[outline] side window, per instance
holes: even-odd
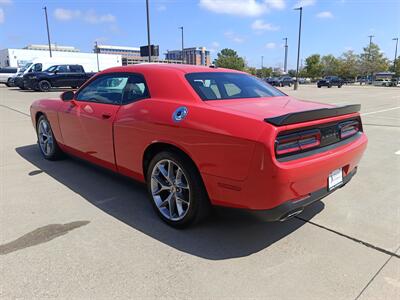
[[[42,64],[41,63],[37,63],[35,64],[33,69],[35,69],[32,71],[37,72],[41,72],[42,70]]]
[[[224,86],[226,93],[228,97],[233,97],[237,96],[241,93],[241,89],[236,85],[232,83],[225,83]]]
[[[140,99],[148,98],[149,96],[148,90],[143,77],[137,75],[119,74],[112,74],[101,76],[95,79],[80,91],[76,97],[77,101],[85,101],[112,104],[125,104],[133,102]]]
[[[122,100],[122,104],[127,104],[141,99],[148,98],[149,98],[149,93],[143,77],[138,75],[129,75],[128,78],[126,85],[123,91]]]
[[[76,73],[80,73],[81,71],[81,70],[80,66],[72,65],[69,66],[70,72]]]
[[[69,70],[68,66],[64,65],[61,65],[57,67],[57,71],[60,73],[65,73],[69,72]]]

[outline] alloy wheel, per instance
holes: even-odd
[[[47,120],[45,119],[41,119],[38,126],[38,135],[40,148],[43,153],[47,156],[49,156],[53,153],[54,149],[54,140],[52,132],[49,124]]]
[[[157,162],[152,171],[151,178],[151,192],[153,200],[160,213],[166,218],[171,221],[180,221],[185,217],[189,210],[191,197],[189,183],[186,175],[182,168],[178,164],[171,160],[167,159],[164,159]]]

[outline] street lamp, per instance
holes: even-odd
[[[371,77],[371,83],[372,81],[372,76],[373,78],[372,70],[372,66],[371,53],[372,39],[374,36],[372,35],[370,35],[368,36],[370,41],[369,42],[369,50],[368,59],[370,64],[369,66],[371,69],[371,75],[370,73]],[[370,70],[367,70],[367,74],[368,72]]]
[[[296,80],[294,84],[294,90],[296,90],[298,89],[299,79],[298,77],[299,73],[299,69],[300,53],[300,49],[301,33],[302,17],[302,13],[303,7],[298,7],[300,8],[296,8],[293,10],[298,10],[300,11],[299,26],[298,43],[297,63],[296,74]]]
[[[288,48],[288,43],[287,45],[288,38],[286,37],[282,39],[285,40],[285,51],[284,66],[284,72],[287,73],[287,64]]]
[[[182,53],[181,56],[182,60],[182,64],[186,63],[185,62],[184,55],[184,27],[182,26],[178,28],[181,30],[181,47],[182,51],[181,49]]]
[[[263,66],[263,64],[264,56],[261,56],[261,69],[265,68]]]
[[[99,66],[99,52],[98,43],[99,42],[95,41],[95,49],[97,61],[97,66],[98,72],[100,71]]]
[[[394,64],[394,72],[396,72],[396,66],[397,54],[398,42],[399,38],[394,38],[391,40],[395,40],[396,42],[395,51],[394,62],[393,60]]]
[[[146,6],[147,22],[147,30],[148,46],[148,62],[151,62],[151,54],[150,37],[150,27],[149,10],[149,0],[146,0]]]
[[[51,44],[50,37],[49,27],[47,11],[47,7],[45,7],[47,6],[43,7],[45,14],[46,25],[47,31],[48,42],[49,48],[49,52],[51,58],[52,56]]]

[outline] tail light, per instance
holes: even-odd
[[[305,150],[319,146],[321,142],[321,134],[319,129],[315,129],[282,136],[276,139],[276,155],[283,155],[291,153]]]
[[[354,120],[346,122],[344,122],[339,124],[339,129],[340,139],[344,139],[350,137],[354,135],[360,131],[360,124],[358,121]]]

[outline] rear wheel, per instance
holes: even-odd
[[[41,92],[47,92],[51,89],[51,85],[49,81],[45,80],[41,80],[38,84],[38,87]]]
[[[181,154],[171,151],[164,151],[154,156],[149,165],[146,178],[148,191],[154,208],[163,221],[174,227],[183,228],[198,222],[208,215],[210,204],[201,177],[194,164],[190,159]]]
[[[62,152],[59,148],[52,131],[50,123],[44,115],[41,115],[37,123],[37,130],[38,142],[39,148],[44,158],[50,160],[56,160],[62,156]]]
[[[321,88],[321,85],[316,86],[319,88]]]

